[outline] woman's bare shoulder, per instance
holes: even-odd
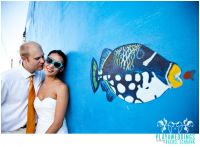
[[[57,82],[58,90],[67,90],[68,92],[68,87],[66,83],[65,83],[60,80]]]

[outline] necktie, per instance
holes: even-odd
[[[31,76],[30,79],[29,91],[28,96],[28,103],[27,118],[27,124],[26,133],[34,133],[35,131],[35,112],[34,105],[33,105],[35,97],[35,93],[33,81],[33,76]]]

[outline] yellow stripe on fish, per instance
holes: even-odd
[[[181,70],[179,66],[175,64],[173,64],[173,65],[169,72],[168,76],[168,80],[170,83],[170,84],[173,88],[177,88],[181,86],[182,86],[183,83],[180,77],[179,77],[181,73]]]

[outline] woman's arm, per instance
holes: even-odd
[[[66,85],[63,84],[57,88],[57,99],[55,113],[54,121],[51,125],[46,132],[47,133],[56,133],[62,126],[64,120],[65,114],[67,108],[68,100],[68,89]]]

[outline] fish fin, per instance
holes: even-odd
[[[106,87],[104,85],[102,81],[101,85],[102,91],[106,91]]]
[[[101,84],[103,92],[104,91],[106,91],[106,95],[107,99],[109,102],[113,101],[113,100],[116,96],[114,92],[110,86],[109,85],[107,81],[103,81]]]
[[[110,102],[112,102],[114,98],[114,96],[113,96],[108,93],[106,93],[107,100]]]
[[[96,92],[99,86],[99,83],[100,79],[99,81],[98,69],[98,65],[95,59],[93,57],[92,59],[91,66],[90,75],[91,83],[94,94]]]
[[[113,51],[111,49],[105,48],[102,53],[101,55],[100,62],[100,69],[102,69],[104,65],[104,64],[111,53]]]

